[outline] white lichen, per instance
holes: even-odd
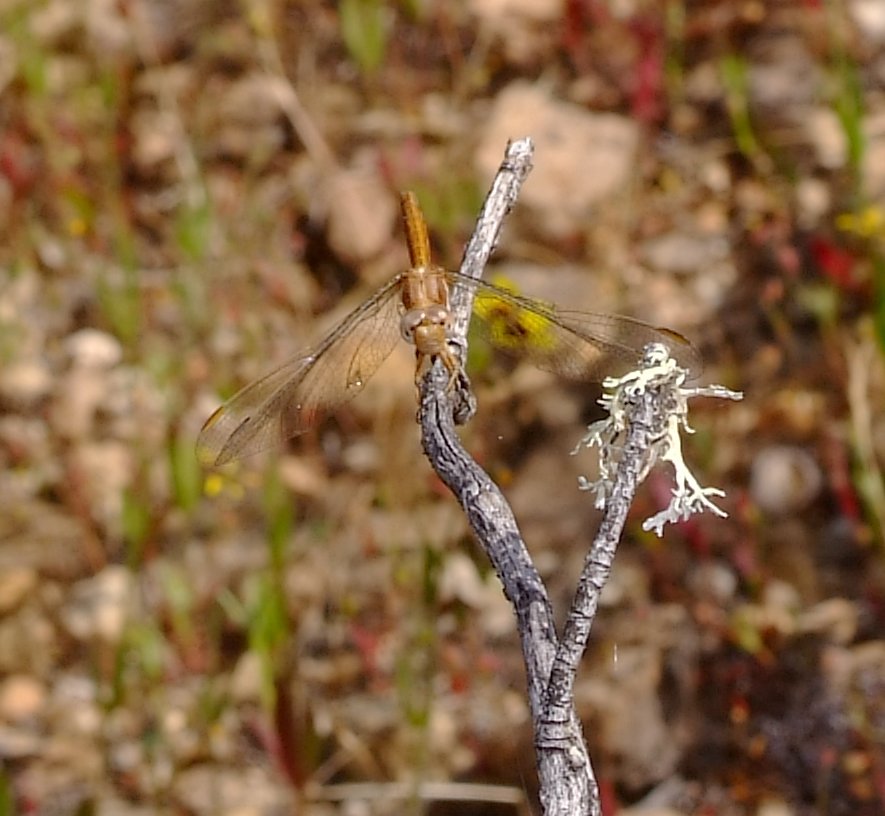
[[[640,367],[619,378],[608,378],[602,383],[606,391],[598,402],[607,412],[607,417],[590,425],[585,435],[572,453],[576,454],[582,447],[599,448],[599,477],[594,482],[579,476],[579,488],[594,493],[596,508],[603,509],[612,492],[617,471],[624,453],[623,445],[630,420],[630,406],[649,388],[656,388],[657,426],[651,429],[649,445],[640,452],[638,482],[642,482],[658,461],[669,462],[673,467],[675,484],[669,506],[643,522],[642,528],[662,536],[664,524],[687,520],[693,514],[707,510],[724,519],[728,514],[711,499],[724,497],[725,493],[720,488],[702,486],[690,471],[682,456],[681,432],[694,433],[688,422],[688,400],[694,397],[703,396],[735,400],[741,400],[744,395],[719,385],[691,388],[683,386],[689,373],[676,362],[663,344],[651,344],[647,349]]]

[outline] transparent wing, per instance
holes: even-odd
[[[398,275],[350,314],[328,334],[316,348],[291,360],[271,373],[242,389],[210,416],[201,430],[197,442],[197,456],[204,464],[217,466],[273,446],[305,431],[314,424],[320,413],[355,396],[389,355],[400,336],[398,294],[402,275]]]
[[[475,290],[473,314],[480,319],[474,323],[480,332],[495,347],[528,360],[538,367],[573,380],[594,381],[636,365],[648,343],[663,343],[680,365],[697,375],[702,368],[700,356],[694,347],[678,333],[623,316],[562,310],[552,304],[519,295],[497,286],[450,272],[452,285],[462,285]]]

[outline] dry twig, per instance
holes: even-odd
[[[548,685],[558,647],[553,611],[547,592],[527,550],[510,507],[498,487],[463,448],[456,433],[452,397],[447,391],[448,374],[442,364],[434,365],[423,382],[419,415],[424,449],[434,469],[460,502],[478,539],[503,585],[505,594],[514,606],[527,674],[529,699],[536,737],[547,732],[548,738],[536,741],[542,799],[546,814],[596,814],[600,811],[597,787],[572,701],[566,701],[563,717],[554,739],[549,739]],[[461,274],[480,277],[496,244],[504,217],[512,206],[531,167],[533,147],[530,138],[511,142],[485,203],[461,265]],[[455,318],[454,343],[463,355],[471,306],[470,292],[455,290],[451,303]],[[557,719],[561,712],[558,697],[555,701]]]

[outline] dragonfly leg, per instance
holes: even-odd
[[[457,384],[461,370],[461,365],[458,356],[446,347],[446,351],[431,355],[423,353],[419,350],[416,351],[416,364],[415,383],[416,387],[419,391],[418,395],[420,400],[420,390],[421,382],[427,370],[427,365],[425,361],[431,361],[438,357],[449,372],[449,378],[446,387],[446,392],[451,392]]]
[[[449,372],[449,379],[446,388],[446,392],[452,392],[456,386],[461,370],[461,366],[459,358],[447,347],[445,352],[439,355],[441,360]]]

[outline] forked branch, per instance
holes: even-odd
[[[435,364],[422,383],[419,415],[424,451],[438,475],[458,499],[479,542],[484,549],[514,608],[526,669],[529,699],[536,739],[542,802],[547,814],[599,814],[598,790],[577,717],[571,701],[555,712],[564,715],[554,743],[537,739],[544,723],[551,720],[546,710],[550,675],[559,646],[551,602],[521,536],[514,515],[499,488],[463,448],[455,430],[456,407],[465,401],[447,389],[449,378],[443,365]],[[514,202],[531,167],[533,148],[530,138],[510,143],[483,208],[461,264],[460,273],[476,278],[481,276],[498,239],[503,221]],[[455,322],[453,341],[464,360],[473,294],[465,288],[456,289],[450,298]]]
[[[674,467],[675,483],[669,507],[643,524],[660,534],[664,525],[703,511],[726,515],[712,500],[723,495],[720,489],[701,486],[682,461],[680,432],[691,432],[687,419],[689,399],[698,395],[739,400],[742,395],[719,386],[684,387],[688,371],[673,356],[667,342],[648,342],[636,369],[623,377],[604,381],[607,391],[601,401],[609,416],[590,427],[583,443],[600,448],[600,479],[581,486],[596,493],[596,506],[603,510],[603,519],[587,555],[561,639],[557,637],[549,596],[528,552],[510,508],[498,487],[462,447],[454,426],[467,420],[475,404],[463,372],[453,389],[450,373],[438,358],[422,382],[419,414],[424,450],[436,472],[458,499],[478,540],[494,568],[514,609],[524,658],[539,774],[540,796],[546,816],[597,816],[601,811],[597,785],[574,704],[575,679],[636,489],[656,462],[666,462]],[[499,236],[501,225],[531,167],[532,141],[525,139],[510,144],[466,250],[460,273],[477,279],[482,273]],[[454,314],[453,353],[464,363],[473,289],[462,287],[453,291],[450,303]]]

